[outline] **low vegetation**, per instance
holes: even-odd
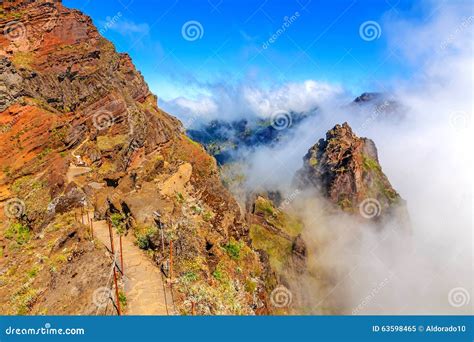
[[[271,232],[259,225],[253,224],[250,228],[250,236],[254,249],[265,251],[268,255],[272,269],[278,272],[282,272],[288,261],[291,255],[292,247],[292,243],[286,239]]]

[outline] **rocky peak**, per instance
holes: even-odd
[[[327,132],[326,137],[310,148],[304,159],[304,165],[297,175],[297,180],[303,188],[309,185],[320,191],[322,195],[345,211],[358,213],[367,218],[374,218],[387,213],[401,201],[399,194],[394,190],[384,173],[379,163],[376,146],[372,140],[356,136],[348,124],[344,123],[341,125],[337,125]],[[367,205],[369,212],[365,212]]]
[[[383,96],[382,95],[381,93],[371,92],[364,92],[359,96],[355,98],[353,102],[357,103],[361,103],[368,102],[378,99],[379,99]]]

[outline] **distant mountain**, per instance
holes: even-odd
[[[350,105],[351,107],[356,108],[362,111],[362,114],[368,115],[375,119],[377,118],[380,119],[384,118],[391,119],[400,119],[405,111],[405,109],[401,102],[389,94],[376,92],[364,92],[353,100]]]
[[[209,153],[214,156],[219,164],[222,165],[234,160],[237,156],[240,149],[252,149],[262,146],[271,146],[281,141],[306,119],[315,112],[307,113],[282,112],[282,117],[265,120],[261,119],[249,120],[245,119],[232,121],[214,120],[196,129],[191,129],[187,130],[187,135],[192,139],[202,144]]]
[[[353,102],[356,103],[363,103],[370,102],[375,100],[379,100],[383,98],[383,94],[382,93],[372,92],[364,92],[359,96],[355,98]]]
[[[307,113],[285,112],[283,119],[284,125],[275,124],[270,117],[266,120],[256,118],[252,120],[247,119],[237,120],[213,120],[198,127],[187,129],[187,135],[204,146],[207,152],[215,157],[219,165],[223,165],[238,159],[241,151],[264,146],[273,146],[291,135],[296,127],[308,118],[317,115],[317,109]],[[363,117],[367,117],[365,124],[368,124],[374,120],[385,120],[396,121],[403,117],[404,106],[390,95],[376,92],[365,92],[343,107],[355,110]]]

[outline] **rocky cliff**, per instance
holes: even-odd
[[[392,214],[405,203],[390,183],[380,166],[376,147],[373,141],[367,138],[357,137],[346,122],[341,125],[337,125],[327,132],[325,139],[320,139],[318,143],[311,147],[304,158],[304,165],[295,178],[299,187],[304,188],[311,186],[331,202],[345,211],[358,214],[364,218],[378,220]]]
[[[136,236],[138,246],[147,251],[157,267],[165,267],[173,251],[175,283],[174,288],[177,313],[190,313],[190,301],[196,302],[197,314],[251,314],[265,311],[268,304],[266,294],[271,288],[266,287],[262,278],[262,265],[257,254],[249,245],[248,230],[237,204],[220,182],[215,160],[206,153],[202,147],[185,136],[180,122],[157,107],[157,98],[151,92],[127,54],[118,53],[112,44],[101,36],[89,17],[78,11],[66,8],[58,1],[10,1],[3,7],[0,19],[0,86],[0,200],[4,209],[1,213],[0,304],[4,313],[91,313],[94,308],[90,300],[91,291],[97,286],[108,268],[99,244],[92,246],[86,240],[86,227],[72,220],[79,207],[93,207],[96,220],[105,219],[122,221],[128,235]],[[82,305],[73,305],[69,299],[71,292],[80,299]],[[164,228],[165,238],[160,235],[157,226]],[[27,281],[25,289],[20,285]]]

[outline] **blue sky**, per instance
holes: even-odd
[[[199,84],[243,81],[262,86],[273,86],[280,83],[297,82],[309,79],[332,83],[341,84],[355,94],[364,91],[383,90],[383,85],[388,79],[401,77],[410,71],[406,63],[387,48],[384,24],[388,19],[409,17],[422,20],[422,12],[411,1],[395,0],[380,1],[346,0],[333,1],[307,0],[163,0],[157,1],[135,0],[106,0],[102,1],[64,0],[66,6],[79,9],[91,17],[100,31],[116,45],[118,51],[129,53],[138,69],[143,73],[153,92],[167,100],[180,96],[192,96],[193,91]],[[380,27],[380,38],[369,41],[362,39],[359,32],[360,26],[367,21],[375,21]],[[196,21],[202,26],[202,37],[192,42],[184,38],[182,32],[183,25],[190,21]],[[284,26],[285,19],[294,16],[292,22],[281,35],[276,32]],[[278,34],[272,44],[268,41],[273,34]],[[267,42],[267,49],[262,48]]]

